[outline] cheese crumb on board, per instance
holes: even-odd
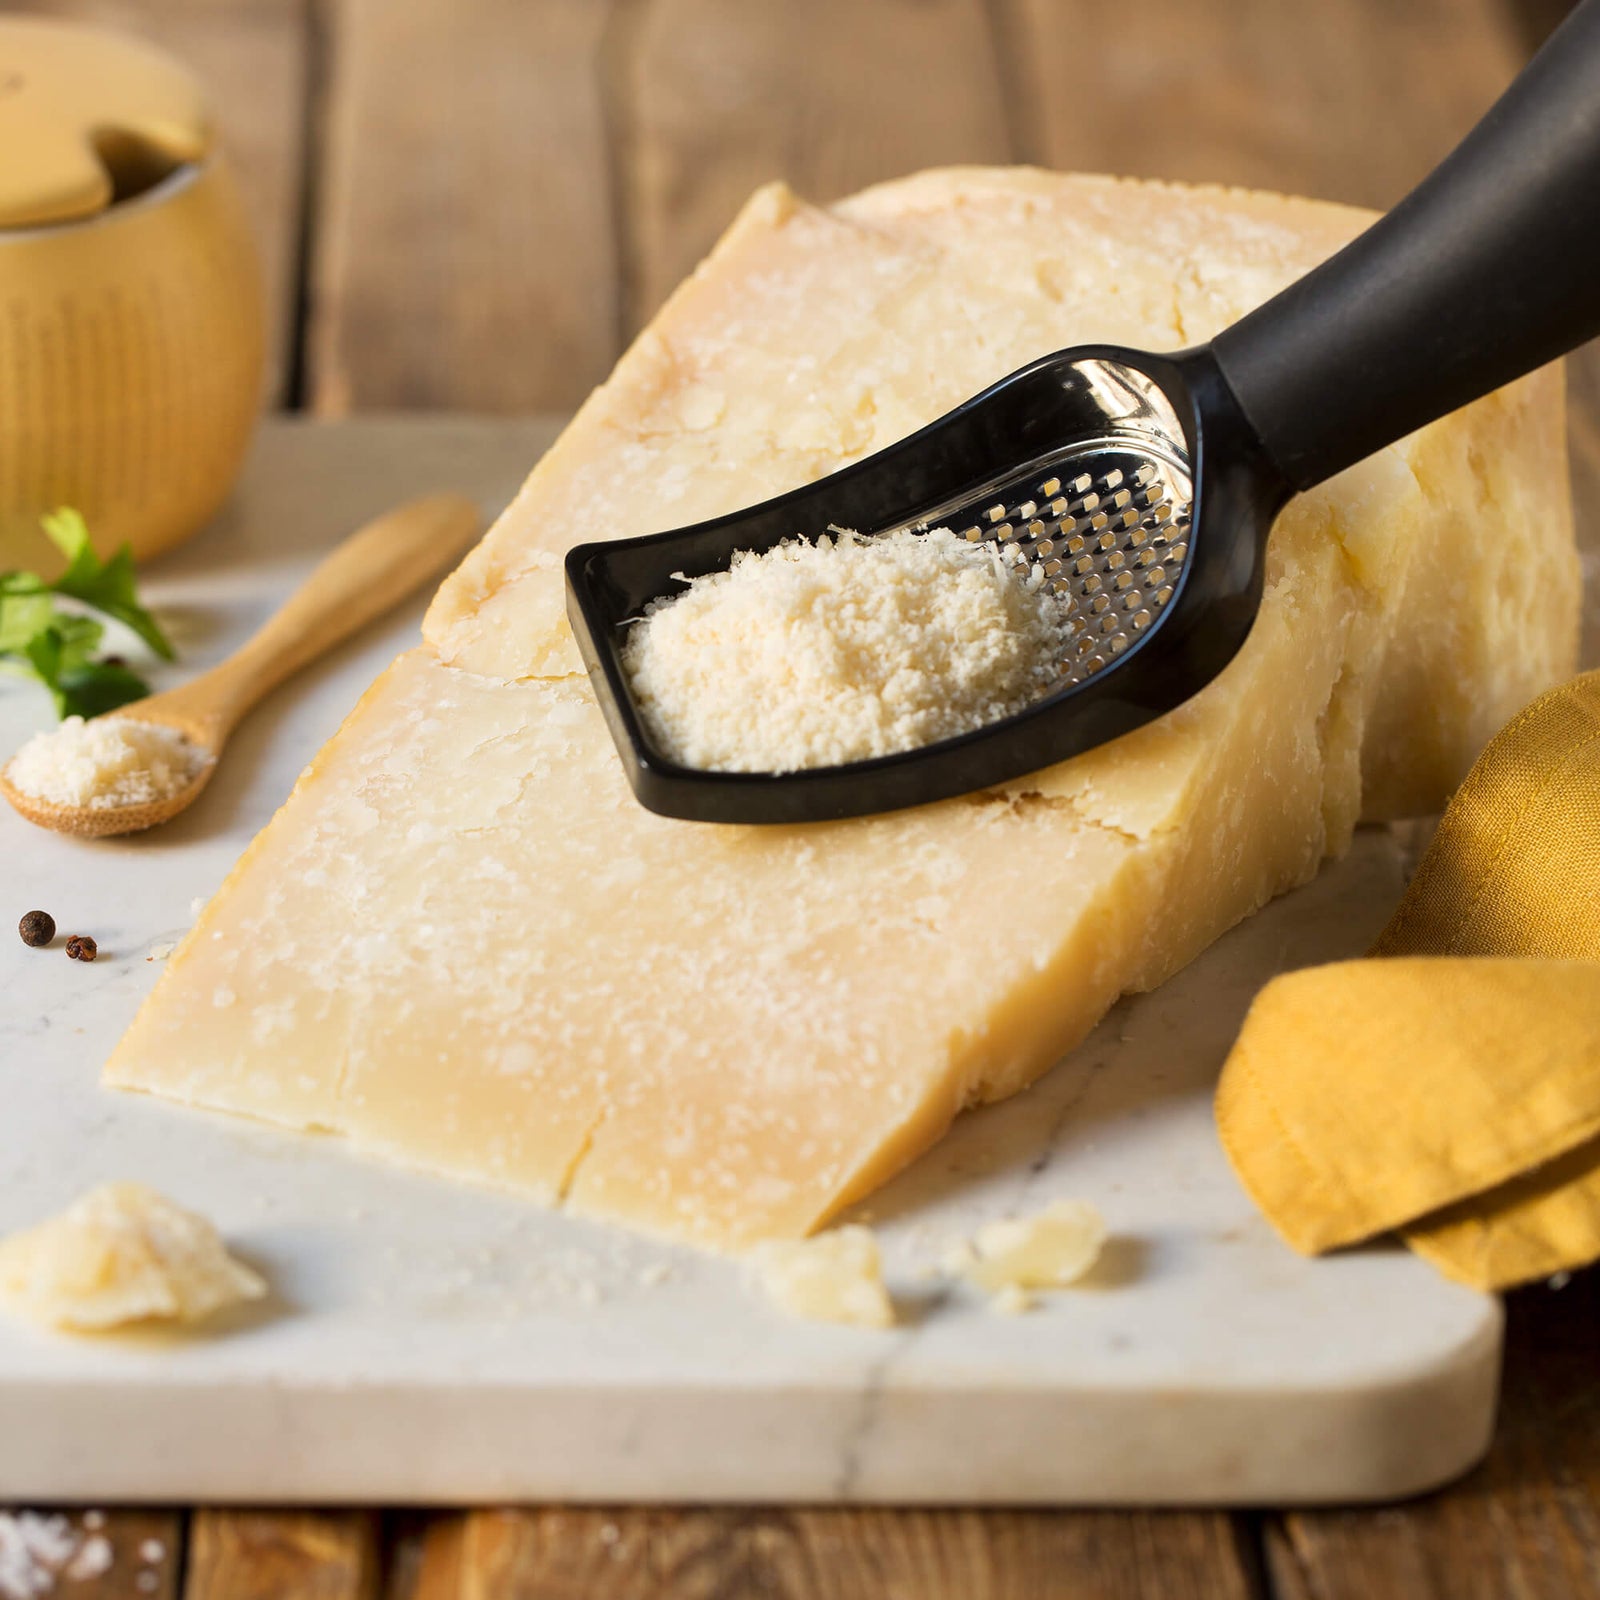
[[[1015,1301],[1016,1292],[1067,1286],[1082,1277],[1097,1262],[1106,1238],[1105,1222],[1096,1207],[1083,1202],[1059,1201],[1028,1217],[1003,1219],[984,1225],[971,1240],[954,1249],[947,1260],[947,1267],[997,1296],[1011,1297],[996,1309],[1011,1311],[1027,1308]]]
[[[893,1326],[894,1310],[882,1278],[880,1255],[875,1237],[869,1228],[854,1225],[828,1231],[808,1240],[770,1242],[751,1254],[765,1291],[775,1304],[792,1316],[876,1328]]]
[[[6,777],[17,790],[34,799],[58,806],[112,809],[149,804],[173,798],[189,786],[213,758],[174,727],[113,715],[94,718],[68,717],[55,729],[33,736],[6,767]]]
[[[843,529],[812,542],[794,538],[760,554],[737,552],[728,569],[693,578],[681,594],[653,603],[629,633],[621,655],[639,710],[652,736],[674,760],[696,769],[780,773],[883,756],[954,736],[1024,709],[1055,685],[1071,631],[1067,611],[1043,583],[1043,570],[1018,571],[990,545],[969,543],[944,527],[920,535],[904,529],[871,539]]]
[[[998,1314],[1009,1316],[1023,1315],[1032,1309],[1035,1303],[1034,1296],[1026,1289],[1015,1283],[1005,1285],[993,1295],[990,1301],[990,1308]]]
[[[231,1258],[212,1224],[141,1183],[104,1184],[84,1195],[59,1216],[0,1241],[0,1302],[22,1317],[45,1326],[72,1331],[97,1331],[148,1320],[194,1323],[231,1304],[263,1298],[267,1285],[256,1273]]]

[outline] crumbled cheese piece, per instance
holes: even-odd
[[[107,810],[168,800],[185,790],[213,758],[175,728],[115,715],[86,720],[77,716],[68,717],[54,730],[38,734],[23,745],[6,770],[7,779],[23,794],[54,805]]]
[[[0,1242],[0,1299],[12,1310],[42,1325],[78,1331],[97,1331],[149,1318],[193,1323],[234,1302],[261,1298],[267,1291],[262,1278],[230,1257],[212,1224],[143,1185],[134,1183],[104,1184],[80,1198],[60,1216]]]
[[[881,756],[948,738],[1023,709],[1054,685],[1070,631],[1066,610],[1042,584],[1042,572],[1018,573],[990,545],[969,543],[945,528],[919,535],[903,530],[873,539],[842,531],[812,543],[793,539],[761,554],[737,553],[729,569],[694,578],[683,593],[652,605],[630,632],[622,654],[640,710],[653,736],[672,757],[691,767],[736,771],[787,771]]]
[[[1005,1219],[987,1224],[970,1241],[947,1257],[947,1267],[993,1293],[1065,1286],[1082,1277],[1097,1261],[1107,1235],[1104,1220],[1096,1208],[1084,1202],[1058,1201],[1031,1217]],[[995,1309],[1017,1310],[1025,1307],[1009,1304]]]
[[[806,1240],[770,1242],[752,1253],[764,1287],[770,1298],[791,1316],[874,1327],[890,1327],[894,1321],[893,1308],[882,1279],[877,1240],[868,1228],[848,1225]]]
[[[990,1309],[998,1314],[1012,1316],[1024,1314],[1033,1308],[1035,1298],[1028,1290],[1015,1283],[1009,1283],[1002,1286],[992,1297],[989,1303]]]

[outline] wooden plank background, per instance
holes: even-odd
[[[1276,187],[1383,207],[1412,185],[1473,122],[1566,9],[1562,0],[593,0],[13,0],[12,9],[87,18],[147,34],[188,60],[209,84],[260,231],[274,311],[273,403],[332,417],[356,410],[570,411],[760,182],[779,176],[821,201],[927,164],[1011,161]],[[704,1600],[759,1595],[791,1600],[1268,1600],[1573,1600],[1600,1590],[1600,1276],[1591,1271],[1559,1290],[1537,1286],[1512,1297],[1504,1416],[1490,1461],[1457,1488],[1401,1508],[1255,1514],[514,1509],[470,1512],[159,1510],[94,1514],[114,1556],[105,1574],[61,1585],[75,1599],[313,1597],[317,1600]],[[1600,551],[1600,352],[1572,362],[1574,481],[1588,549]]]

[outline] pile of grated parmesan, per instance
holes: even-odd
[[[815,541],[790,540],[762,554],[736,553],[728,570],[690,579],[683,594],[653,604],[631,630],[621,657],[646,726],[667,754],[688,767],[728,771],[782,772],[876,757],[936,742],[1020,711],[1053,686],[1070,633],[1066,613],[1036,573],[1018,574],[990,545],[968,543],[944,527],[921,535],[904,530],[871,539],[843,530]]]
[[[57,729],[32,737],[11,761],[4,775],[17,790],[35,799],[59,806],[111,809],[153,803],[172,798],[188,787],[212,758],[175,728],[111,715],[87,721],[78,715],[66,718]]]

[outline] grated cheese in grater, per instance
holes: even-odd
[[[873,538],[840,529],[815,541],[790,540],[760,554],[738,553],[728,569],[689,579],[683,593],[652,605],[630,632],[622,657],[649,731],[667,754],[687,767],[727,771],[780,772],[871,758],[936,742],[1016,713],[1058,685],[1072,630],[1069,613],[1037,567],[1020,567],[989,543],[975,544],[941,527],[924,534],[902,529]]]

